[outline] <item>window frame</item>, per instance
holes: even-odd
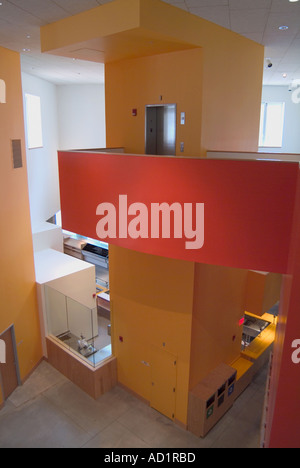
[[[25,93],[25,98],[26,125],[27,141],[27,146],[29,150],[43,148],[43,138],[42,121],[41,98],[40,96],[29,93]],[[35,108],[32,107],[35,106]]]

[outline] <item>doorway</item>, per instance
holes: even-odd
[[[0,339],[5,343],[5,363],[0,363],[0,389],[2,390],[3,400],[5,401],[20,384],[21,384],[19,371],[17,354],[16,347],[16,343],[14,330],[14,326],[12,326],[0,335]]]
[[[176,104],[171,104],[169,105],[153,105],[146,106],[145,154],[164,155],[176,156]]]
[[[150,406],[159,412],[171,419],[174,420],[175,416],[176,398],[177,370],[177,358],[172,354],[155,346],[152,346],[151,353],[151,393]]]

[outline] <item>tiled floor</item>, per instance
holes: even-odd
[[[219,423],[204,439],[199,439],[181,428],[122,389],[118,386],[95,401],[83,392],[44,361],[40,365],[23,386],[16,389],[0,412],[0,448],[156,448],[259,448],[260,428],[267,371],[267,367],[261,371]]]

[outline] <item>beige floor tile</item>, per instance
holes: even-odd
[[[83,448],[148,448],[147,444],[135,434],[133,433],[117,421],[116,421],[111,424],[105,429],[99,433],[92,439],[86,444],[85,444]]]
[[[15,390],[0,413],[0,448],[27,447],[31,448],[48,447],[54,448],[71,447],[132,448],[259,448],[260,428],[267,372],[267,368],[263,369],[250,385],[236,401],[233,406],[216,426],[202,439],[186,431],[118,386],[98,399],[94,400],[50,366],[47,362],[43,362],[22,387]]]

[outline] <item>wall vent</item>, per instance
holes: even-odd
[[[12,146],[12,151],[13,165],[14,169],[23,168],[22,155],[21,140],[11,140]]]

